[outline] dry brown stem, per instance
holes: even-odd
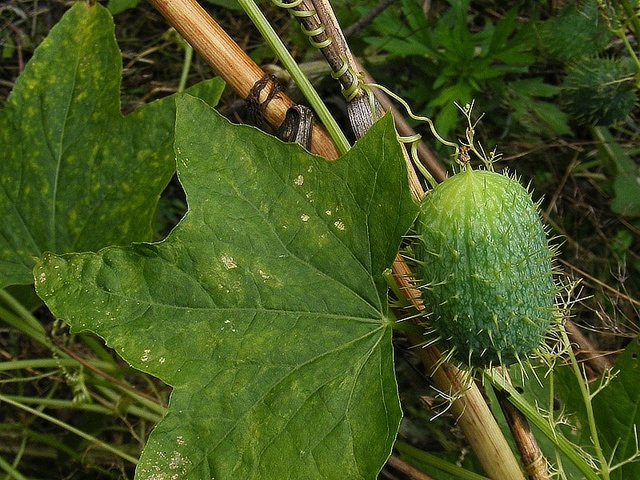
[[[265,76],[265,72],[238,46],[195,0],[150,0],[153,4],[167,20],[205,60],[233,89],[241,98],[247,98],[253,86]],[[264,113],[266,121],[275,128],[279,127],[285,117],[286,111],[294,104],[284,93],[279,93],[267,106]],[[323,128],[316,123],[312,135],[311,151],[330,159],[338,158],[338,152],[331,139]]]
[[[432,477],[422,472],[403,460],[394,455],[392,455],[388,460],[387,464],[392,467],[401,472],[409,476],[414,480],[434,480]]]
[[[547,461],[539,447],[528,422],[526,418],[508,399],[508,395],[505,391],[496,389],[495,393],[503,413],[508,424],[520,453],[525,470],[530,480],[548,480],[549,478]],[[504,376],[506,382],[511,382],[506,370],[501,369],[500,374]]]

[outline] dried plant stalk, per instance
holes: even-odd
[[[167,20],[227,83],[241,98],[247,98],[253,86],[265,76],[265,72],[238,46],[195,0],[150,0],[153,4]],[[266,121],[275,128],[279,127],[285,117],[286,111],[295,104],[284,93],[279,93],[268,103],[264,113]],[[331,139],[323,128],[315,123],[312,134],[311,151],[327,158],[334,159],[338,157],[338,152]]]

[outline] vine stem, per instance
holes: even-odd
[[[343,132],[310,82],[261,11],[253,0],[237,0],[251,20],[258,29],[267,43],[291,76],[298,87],[310,104],[324,125],[341,154],[345,153],[350,149],[350,145]]]
[[[255,83],[263,79],[266,74],[229,36],[208,14],[195,0],[150,0],[155,7],[195,50],[233,89],[241,98],[247,98]],[[281,92],[268,103],[264,113],[267,122],[275,128],[279,127],[285,117],[287,110],[295,104]],[[317,124],[313,128],[311,151],[327,158],[337,158],[339,152],[324,128]]]
[[[636,37],[640,36],[640,21],[637,14],[634,9],[631,3],[627,0],[621,0],[619,2],[622,6],[627,16],[632,27],[633,32]],[[624,39],[624,32],[620,37]],[[635,59],[637,60],[637,57],[634,54]],[[637,67],[637,61],[636,62]]]
[[[476,455],[487,475],[494,480],[504,479],[517,480],[525,480],[520,466],[480,391],[474,383],[468,384],[464,379],[465,375],[453,365],[442,361],[442,357],[439,351],[434,347],[414,349],[424,364],[432,369],[431,376],[439,388],[449,388],[445,392],[452,397],[450,410]],[[408,335],[412,342],[417,345],[424,340],[422,336]]]
[[[54,354],[65,358],[66,354],[59,348],[51,342],[41,323],[33,316],[29,310],[16,299],[5,289],[0,289],[0,318],[6,323],[12,326],[25,334],[35,341],[48,348]]]
[[[391,466],[404,473],[411,476],[412,479],[417,480],[434,480],[434,478],[422,472],[408,463],[404,461],[395,455],[391,455],[387,463]]]
[[[401,440],[397,440],[395,446],[396,450],[400,453],[401,458],[404,458],[416,460],[419,464],[429,465],[443,472],[450,474],[451,477],[461,480],[489,480],[488,478],[456,464],[450,462],[434,454],[425,451],[406,443]]]
[[[525,467],[525,471],[530,480],[549,480],[548,463],[542,452],[526,418],[513,404],[508,401],[507,394],[503,391],[495,389],[494,391],[501,409],[509,426],[517,447],[520,451],[522,461]],[[507,382],[511,383],[507,368],[497,367],[501,374]]]
[[[394,117],[394,121],[399,134],[407,137],[415,135],[416,132],[407,121],[404,116],[395,106],[388,95],[381,90],[373,89],[373,92],[383,111],[391,110]],[[437,182],[444,181],[447,176],[447,171],[443,164],[427,146],[421,138],[417,145],[419,159],[430,172]],[[417,176],[412,161],[407,163],[409,174],[410,188],[418,200],[424,193],[420,181]],[[365,84],[377,84],[375,80],[356,58],[355,60],[358,70],[363,76],[363,80]]]
[[[193,47],[189,44],[185,42],[184,51],[184,55],[183,66],[180,78],[178,88],[178,92],[182,92],[185,90],[187,83],[189,71],[192,63],[193,53]]]

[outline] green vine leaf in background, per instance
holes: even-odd
[[[177,100],[176,141],[178,176],[187,194],[188,214],[162,243],[107,248],[97,253],[44,256],[34,271],[37,291],[55,315],[66,320],[75,332],[91,329],[135,367],[157,376],[174,387],[167,416],[155,427],[139,463],[136,479],[172,473],[183,479],[224,478],[332,478],[374,478],[391,451],[401,415],[393,365],[392,318],[387,306],[387,288],[381,273],[390,265],[418,210],[408,190],[406,169],[391,117],[385,117],[341,159],[332,163],[308,153],[296,145],[287,145],[250,127],[231,125],[201,101],[186,95]]]
[[[115,38],[112,18],[104,6],[79,3],[70,9],[52,30],[18,79],[5,107],[0,113],[0,208],[4,213],[0,228],[0,287],[11,285],[27,285],[33,282],[32,269],[36,258],[46,251],[63,252],[95,250],[105,246],[152,239],[152,224],[158,198],[176,169],[172,147],[175,103],[173,98],[166,98],[140,107],[124,118],[120,111],[121,58]],[[191,92],[215,104],[223,88],[223,82],[215,80],[196,85]]]
[[[596,420],[605,457],[611,460],[612,466],[616,466],[637,455],[640,430],[640,381],[640,337],[636,337],[618,357],[612,370],[616,375],[602,391],[593,398],[593,408],[596,413]],[[636,457],[636,461],[624,464],[612,472],[610,478],[614,480],[624,480],[634,478],[640,478],[640,458]]]
[[[599,158],[608,177],[612,179],[608,188],[612,196],[611,209],[617,213],[630,216],[640,216],[640,169],[633,159],[615,139],[610,129],[603,127],[592,127],[592,134],[598,142]]]
[[[609,464],[604,466],[598,464],[593,473],[606,470],[611,480],[623,480],[640,477],[640,468],[637,432],[640,427],[640,386],[638,379],[640,345],[639,338],[635,338],[619,356],[611,371],[589,384],[595,426],[603,456]],[[537,375],[530,375],[523,380],[517,368],[511,369],[515,384],[523,388],[525,397],[531,405],[536,405],[542,415],[555,425],[556,432],[578,447],[575,451],[597,463],[598,456],[589,425],[588,411],[581,395],[579,382],[585,382],[584,378],[578,379],[571,365],[558,365],[549,373],[545,367],[537,368]],[[539,444],[546,457],[560,468],[565,479],[576,480],[586,477],[558,448],[557,444],[534,427]]]

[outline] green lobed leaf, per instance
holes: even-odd
[[[636,337],[619,356],[612,370],[616,374],[591,401],[599,442],[611,469],[609,476],[612,480],[623,480],[640,477],[640,463],[637,458],[634,462],[627,462],[637,452],[636,433],[640,425],[640,385],[638,381],[640,365],[640,341]],[[571,442],[594,461],[597,457],[591,434],[587,412],[577,379],[571,365],[556,365],[553,370],[552,374],[548,374],[547,367],[537,368],[538,374],[522,380],[518,367],[511,368],[511,373],[514,384],[523,387],[525,395],[532,405],[537,405],[546,416],[551,411],[554,419],[560,423],[556,426],[558,432]],[[533,427],[538,443],[548,459],[553,462],[560,456],[564,478],[571,480],[583,479],[584,475],[572,464],[570,460],[558,451],[553,442]],[[590,384],[589,389],[592,394],[602,386],[604,379],[600,378]],[[504,425],[505,433],[509,429]],[[552,390],[554,395],[550,398]]]
[[[55,315],[66,320],[75,332],[87,329],[95,332],[135,367],[157,376],[174,387],[168,413],[152,433],[139,464],[135,478],[161,478],[162,474],[188,479],[374,478],[390,453],[401,415],[394,373],[390,315],[382,272],[389,266],[417,212],[408,190],[405,165],[390,116],[383,119],[343,157],[334,163],[312,155],[296,145],[287,145],[250,127],[233,126],[199,100],[186,96],[177,99],[176,148],[179,178],[187,194],[189,211],[164,242],[105,249],[95,254],[45,255],[35,268],[36,289]]]
[[[116,43],[112,18],[105,7],[78,2],[69,10],[37,49],[32,59],[18,79],[5,107],[0,113],[0,208],[4,214],[0,226],[0,287],[18,284],[27,285],[33,283],[32,270],[36,258],[44,251],[63,252],[95,250],[108,245],[150,240],[156,204],[160,194],[175,171],[172,148],[175,105],[174,98],[166,98],[141,107],[124,118],[120,111],[121,56]],[[216,103],[224,84],[217,80],[196,87],[197,94]]]
[[[140,0],[108,0],[107,7],[109,11],[110,11],[112,15],[116,15],[130,9],[136,8],[140,2]]]
[[[613,180],[613,185],[614,197],[611,204],[611,208],[614,212],[630,216],[640,216],[640,170],[634,173],[623,172]]]
[[[599,158],[608,177],[612,178],[613,197],[610,208],[616,213],[631,216],[640,216],[640,170],[637,166],[635,161],[614,137],[609,129],[605,127],[594,127],[591,132],[598,142]]]
[[[609,385],[593,399],[593,407],[601,444],[606,458],[611,460],[612,466],[622,463],[634,456],[638,451],[638,430],[640,430],[640,337],[636,337],[618,357],[613,368],[616,375]],[[612,472],[610,478],[621,480],[635,478],[640,478],[640,458],[634,462],[625,464]]]

